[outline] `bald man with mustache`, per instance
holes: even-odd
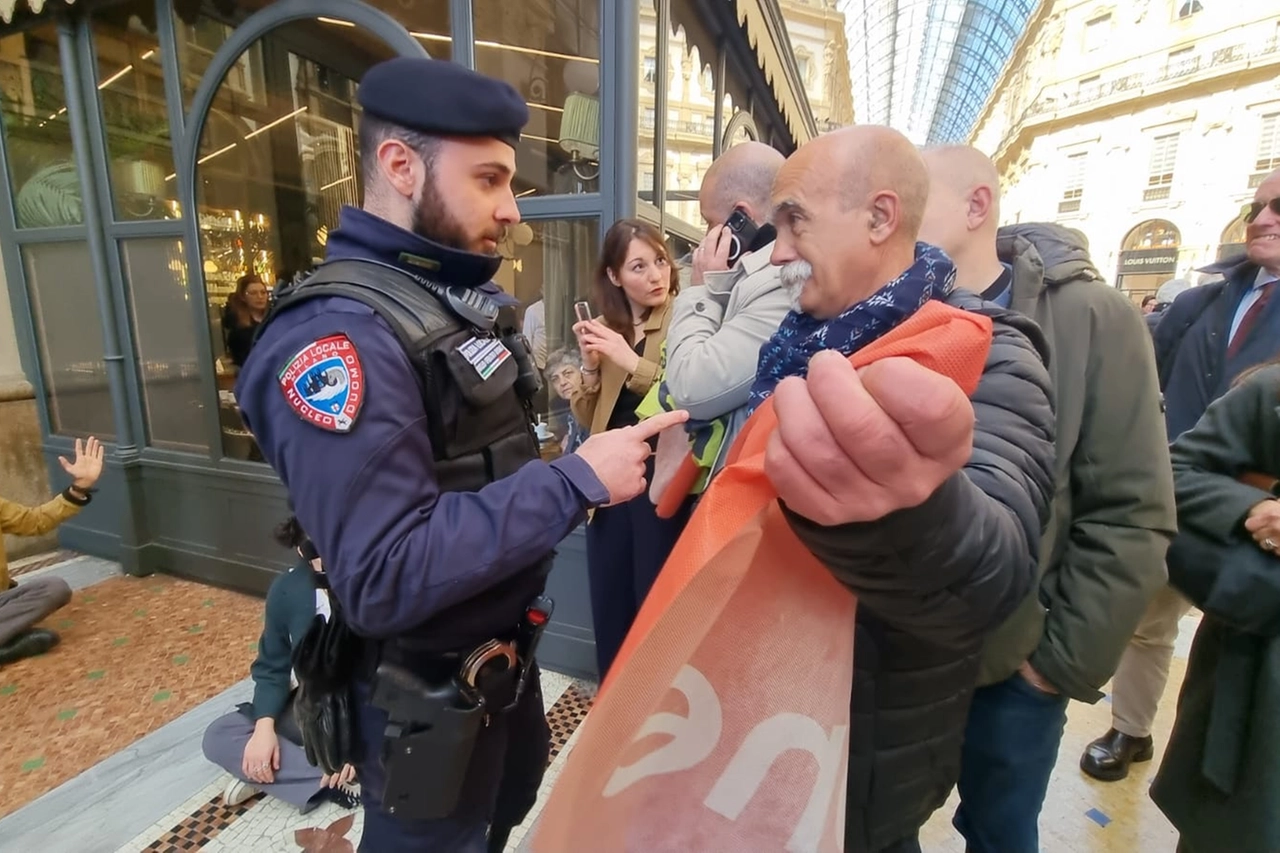
[[[959,788],[962,801],[954,821],[972,853],[1036,853],[1040,850],[1037,823],[1065,725],[1068,700],[1097,703],[1149,601],[1165,583],[1164,556],[1176,529],[1171,465],[1165,438],[1153,347],[1139,312],[1122,293],[1106,284],[1090,261],[1083,234],[1056,224],[1025,224],[999,228],[999,181],[991,159],[971,147],[947,147],[923,152],[932,182],[921,237],[943,248],[956,264],[958,285],[1034,319],[1048,339],[1056,399],[1056,490],[1051,520],[1040,545],[1040,580],[1012,617],[988,641],[966,731]]]
[[[777,236],[772,255],[797,305],[762,349],[750,406],[772,397],[779,426],[766,452],[766,472],[777,489],[788,521],[802,543],[858,598],[845,833],[846,853],[909,853],[919,850],[918,829],[945,801],[959,774],[961,742],[984,639],[1026,596],[1033,585],[1039,538],[1053,492],[1053,416],[1049,383],[1034,323],[955,288],[953,264],[941,251],[916,240],[928,192],[928,172],[909,140],[887,127],[862,126],[829,133],[801,147],[782,167],[772,190]],[[980,384],[970,399],[951,381],[907,359],[887,359],[856,371],[845,358],[911,317],[931,299],[993,317],[993,342]]]

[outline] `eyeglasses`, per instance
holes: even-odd
[[[1255,201],[1247,205],[1243,212],[1243,219],[1246,224],[1252,224],[1265,208],[1269,208],[1272,213],[1280,217],[1280,197],[1275,197],[1266,202],[1259,201]]]

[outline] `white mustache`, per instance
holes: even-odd
[[[792,301],[793,306],[797,304],[800,296],[805,286],[812,277],[813,271],[811,265],[803,260],[794,260],[783,265],[780,271],[780,280]]]

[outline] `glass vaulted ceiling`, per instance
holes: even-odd
[[[889,125],[901,131],[918,144],[964,141],[1012,52],[1014,44],[1039,0],[843,0],[856,114],[860,123]]]

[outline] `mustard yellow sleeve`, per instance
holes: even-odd
[[[38,536],[51,532],[60,524],[78,514],[81,508],[60,495],[40,506],[30,507],[0,498],[0,532],[20,536]]]
[[[636,368],[627,381],[627,386],[632,392],[642,395],[647,394],[661,372],[661,365],[657,362],[641,358]]]
[[[571,411],[575,420],[586,429],[591,429],[602,386],[601,382],[597,382],[593,387],[583,386],[571,391],[570,403]]]

